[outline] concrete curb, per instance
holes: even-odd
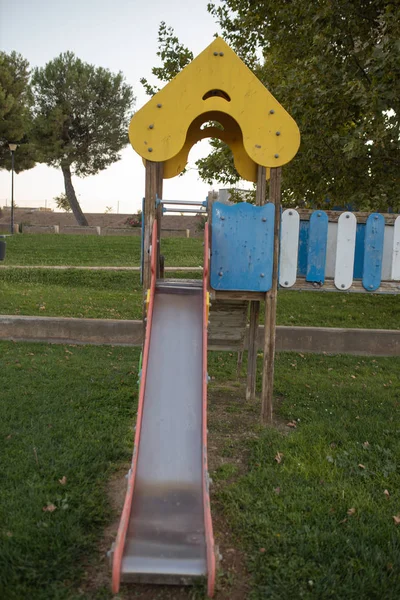
[[[62,344],[74,344],[142,346],[143,325],[141,321],[126,320],[65,318],[28,316],[6,316],[0,316],[0,340],[39,342]],[[400,356],[400,330],[323,328],[313,327],[295,327],[277,326],[277,351],[292,351],[310,353],[345,354],[373,356]],[[217,336],[209,337],[209,345],[211,350],[237,350],[237,346],[231,348],[226,340],[218,340]],[[262,349],[263,339],[263,327],[259,326],[258,349]]]

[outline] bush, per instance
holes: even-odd
[[[124,224],[129,226],[130,227],[141,227],[142,221],[142,214],[140,210],[136,215],[133,215],[127,219],[126,220]]]

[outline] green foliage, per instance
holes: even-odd
[[[35,166],[34,148],[28,141],[32,123],[30,107],[32,100],[29,84],[29,62],[16,52],[9,53],[0,52],[0,169],[11,169],[11,158],[8,143],[19,143],[15,156],[14,168],[17,173]]]
[[[399,121],[400,107],[400,9],[398,5],[382,0],[358,0],[354,2],[322,0],[318,5],[299,0],[277,4],[268,0],[260,4],[247,0],[224,0],[222,5],[209,4],[208,8],[218,21],[227,40],[296,120],[302,133],[302,144],[297,157],[284,170],[284,197],[287,202],[320,205],[328,197],[332,204],[350,203],[362,209],[399,209],[400,171]],[[262,60],[257,60],[257,53],[262,55]],[[221,155],[218,147],[214,154]]]
[[[120,158],[119,153],[128,142],[127,129],[133,107],[134,99],[131,87],[125,83],[122,73],[113,74],[109,70],[84,63],[71,52],[66,52],[48,63],[42,68],[35,68],[32,78],[32,87],[34,95],[35,135],[40,155],[40,161],[55,167],[73,167],[75,173],[80,176],[94,175]]]
[[[141,227],[142,223],[142,212],[141,210],[136,213],[138,214],[133,215],[130,217],[128,217],[124,223],[130,227],[134,227],[137,228]]]
[[[67,195],[65,193],[61,193],[61,194],[53,198],[56,204],[57,208],[66,212],[71,212],[71,207],[68,201]]]
[[[159,49],[156,55],[162,60],[162,66],[152,68],[152,73],[160,82],[168,82],[173,78],[188,64],[193,60],[193,53],[186,47],[180,43],[178,37],[174,35],[174,31],[172,27],[167,27],[163,20],[160,24],[158,32],[158,41]],[[143,78],[140,81],[144,87],[147,94],[152,96],[160,89],[148,83],[147,79]]]
[[[196,163],[199,171],[199,176],[211,186],[215,180],[224,185],[233,185],[238,182],[240,178],[235,168],[232,153],[227,145],[223,142],[217,139],[211,139],[210,143],[212,150],[210,154],[207,157],[199,159]]]
[[[300,0],[276,4],[269,0],[261,3],[250,0],[222,0],[222,4],[209,3],[208,9],[218,22],[225,38],[244,61],[296,120],[303,136],[298,156],[283,170],[283,200],[286,205],[321,206],[327,207],[350,204],[361,210],[400,210],[400,43],[400,9],[395,3],[379,0],[337,1],[323,0],[317,5]],[[208,157],[197,161],[200,177],[209,183],[216,180],[225,185],[233,185],[239,180],[229,148],[221,141],[211,140],[212,152]],[[173,31],[162,23],[159,34],[160,51],[163,67],[152,71],[163,81],[168,81],[185,65],[189,50],[180,44]]]

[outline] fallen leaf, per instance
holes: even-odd
[[[362,464],[358,464],[358,467],[362,469],[365,469],[365,466]]]
[[[275,489],[274,487],[274,492],[278,495],[279,495],[281,490],[280,487],[276,487]]]
[[[356,376],[355,375],[351,375],[351,378],[356,379]]]
[[[347,510],[347,514],[350,516],[352,516],[356,513],[356,509],[354,508],[350,508]]]
[[[307,384],[305,384],[305,387],[309,389],[311,389],[311,386]]]
[[[329,369],[328,367],[328,371],[332,371],[334,369],[330,367]]]
[[[7,439],[11,439],[12,438],[12,434],[10,434],[5,438]]]
[[[292,421],[286,424],[288,425],[286,426],[290,427],[295,428],[297,427],[297,423],[294,421]]]
[[[260,550],[260,553],[265,553],[266,551],[266,549],[264,548],[260,548],[259,552]]]
[[[54,512],[56,510],[56,506],[53,504],[49,504],[41,509],[45,512]]]
[[[386,498],[389,499],[390,495],[389,491],[386,489],[385,488],[384,492],[383,492]]]
[[[12,532],[8,531],[6,533],[7,538],[8,537],[12,537],[13,536]]]
[[[282,454],[284,453],[277,452],[276,457],[275,455],[274,459],[279,465],[282,461],[282,459],[284,455]]]
[[[343,520],[338,523],[341,524],[342,524],[346,523],[348,519],[346,518],[343,519]]]
[[[74,354],[72,352],[67,349],[65,349],[65,352],[69,354]]]
[[[300,353],[299,352],[299,356],[303,358],[305,358],[304,354]]]
[[[399,514],[395,516],[393,516],[394,523],[396,526],[400,524],[400,514]]]
[[[67,481],[67,480],[66,476],[63,476],[62,478],[58,480],[61,485],[65,485]]]
[[[367,441],[362,444],[362,445],[364,449],[368,448],[370,445],[368,441]]]

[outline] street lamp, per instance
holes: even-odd
[[[12,235],[14,232],[14,154],[17,148],[17,144],[13,143],[9,143],[9,147],[11,155],[12,170],[11,189],[11,222],[10,226]]]

